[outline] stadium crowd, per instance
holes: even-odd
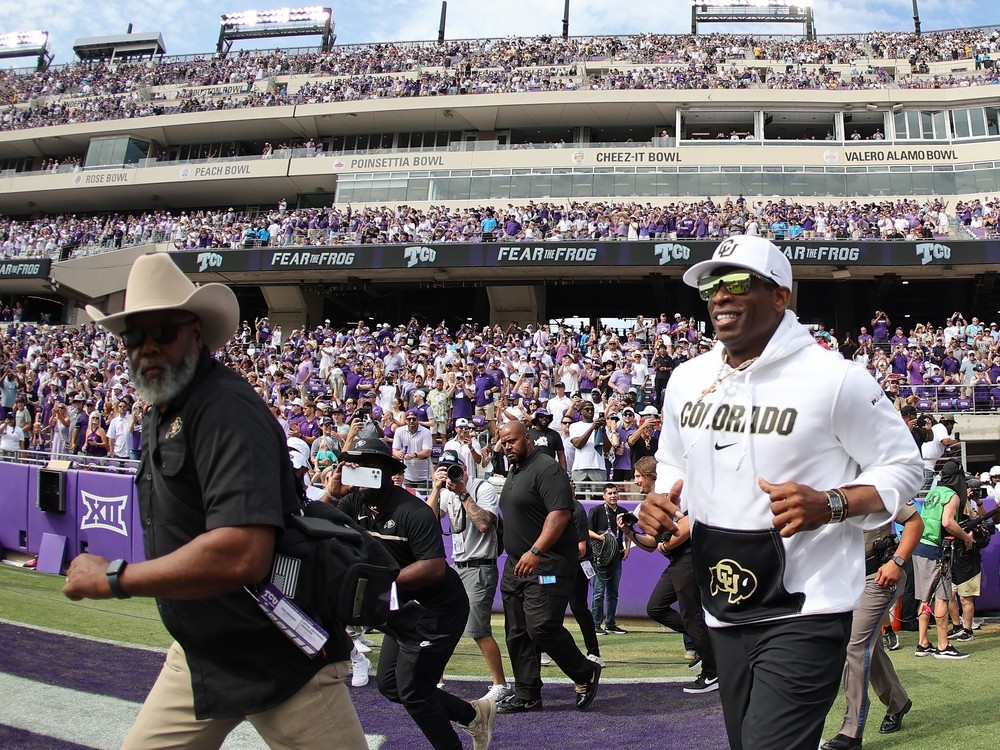
[[[286,204],[258,213],[229,210],[60,215],[22,221],[0,217],[0,254],[4,257],[69,257],[142,244],[169,242],[179,249],[232,248],[273,246],[510,241],[713,239],[741,233],[784,239],[901,240],[951,236],[967,228],[967,238],[993,236],[1000,218],[1000,200],[988,197],[957,202],[953,207],[943,199],[927,201],[872,201],[845,200],[808,204],[786,199],[748,201],[740,198],[681,202],[658,206],[628,202],[574,202],[568,205],[546,201],[467,208],[440,206],[419,209],[408,206],[333,206],[322,209],[288,209]]]
[[[661,392],[674,366],[714,346],[705,322],[678,313],[647,320],[640,314],[629,329],[539,326],[420,325],[415,318],[401,325],[359,323],[338,328],[326,323],[285,333],[266,318],[243,322],[219,357],[249,380],[287,430],[314,439],[328,422],[337,434],[346,434],[355,416],[370,415],[388,439],[405,424],[406,411],[415,408],[440,443],[452,435],[456,419],[475,420],[484,432],[512,419],[532,420],[540,408],[550,411],[555,428],[566,438],[583,401],[595,401],[599,415],[656,414]],[[17,309],[5,308],[0,315],[6,333],[2,347],[3,374],[0,378],[0,408],[23,433],[23,448],[125,458],[137,454],[141,409],[125,368],[121,341],[90,324],[74,329],[19,322]],[[958,399],[968,399],[970,408],[995,409],[1000,403],[1000,332],[997,323],[955,312],[947,321],[919,323],[908,330],[893,325],[889,314],[876,311],[870,323],[840,335],[822,325],[814,326],[816,342],[864,365],[901,408],[908,403],[922,409],[959,408]],[[567,443],[568,467],[572,469],[572,446]],[[88,418],[100,416],[90,431]]]
[[[653,65],[652,69],[588,76],[584,85],[597,90],[647,88],[664,89],[765,87],[775,89],[878,89],[893,84],[881,61],[907,59],[912,70],[922,70],[931,61],[975,59],[977,72],[983,59],[996,54],[1000,36],[995,29],[981,28],[921,35],[891,32],[812,40],[762,39],[733,35],[681,36],[644,34],[626,37],[485,39],[442,43],[384,44],[336,47],[328,52],[245,51],[223,58],[211,55],[149,61],[66,65],[39,72],[0,71],[0,129],[9,130],[112,119],[130,119],[168,113],[393,97],[546,91],[579,87],[577,63],[594,62]],[[995,67],[973,75],[906,79],[906,87],[948,87],[996,83]],[[245,94],[201,94],[198,87],[246,84]],[[830,64],[851,64],[850,78],[825,68]],[[311,80],[294,90],[289,81],[294,75],[333,80]],[[167,87],[185,86],[178,100],[167,100]],[[768,62],[772,64],[762,77],[760,67],[739,62]],[[256,81],[269,81],[265,91],[251,90]]]

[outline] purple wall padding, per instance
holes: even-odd
[[[137,536],[141,540],[137,516],[132,513],[136,505],[135,488],[132,474],[110,474],[91,471],[77,472],[77,484],[75,496],[75,512],[78,519],[78,545],[73,551],[74,555],[84,551],[103,556],[111,560],[122,558],[128,561],[136,561],[143,558],[135,556],[134,540]]]
[[[0,463],[0,549],[8,549],[26,553],[29,549],[27,543],[28,515],[27,511],[29,495],[28,491],[29,477],[32,467],[9,463]]]

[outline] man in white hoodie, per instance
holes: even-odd
[[[720,691],[730,746],[735,750],[812,750],[820,743],[825,717],[837,694],[854,610],[860,602],[865,576],[863,531],[888,522],[921,485],[921,462],[912,438],[878,385],[865,370],[818,345],[788,309],[793,281],[790,262],[777,246],[761,237],[733,236],[721,242],[711,259],[697,263],[683,277],[705,299],[718,342],[712,351],[678,366],[667,385],[655,489],[641,506],[640,525],[653,536],[670,537],[684,512],[689,514],[695,570],[718,663]]]

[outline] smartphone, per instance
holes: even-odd
[[[356,487],[373,488],[380,488],[382,485],[382,470],[378,468],[368,467],[357,467],[345,466],[342,471],[341,478],[342,484]]]

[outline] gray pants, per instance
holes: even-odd
[[[853,614],[852,628],[843,675],[846,704],[846,710],[840,733],[853,738],[860,738],[863,734],[870,703],[867,687],[869,680],[878,698],[887,708],[887,713],[897,713],[902,710],[909,698],[882,643],[880,625],[899,597],[906,580],[904,573],[894,588],[881,588],[876,583],[874,574],[867,576],[860,606]]]

